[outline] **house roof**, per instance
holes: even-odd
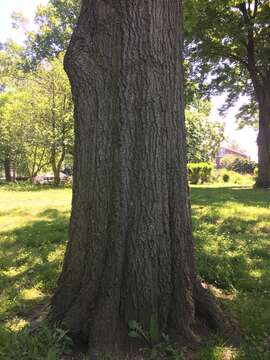
[[[226,146],[222,146],[220,149],[220,150],[223,149],[224,149],[231,152],[242,156],[249,157],[247,154],[238,150],[233,149]]]

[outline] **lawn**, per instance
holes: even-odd
[[[224,345],[221,340],[217,341],[217,345],[207,347],[198,355],[198,359],[208,360],[215,359],[248,359],[253,360],[270,359],[270,191],[264,190],[254,190],[250,188],[232,187],[200,187],[192,188],[192,198],[193,226],[196,243],[196,253],[198,270],[203,280],[223,291],[217,293],[228,312],[238,319],[242,330],[243,338],[241,347],[235,351]],[[228,358],[228,352],[232,354]]]
[[[58,355],[68,344],[68,340],[58,328],[53,331],[44,327],[35,331],[34,336],[29,336],[28,329],[21,331],[35,316],[48,302],[48,298],[53,290],[60,270],[66,241],[71,198],[71,189],[47,189],[41,190],[35,187],[30,187],[26,192],[22,187],[0,187],[0,360],[24,360],[59,359]]]
[[[243,338],[241,345],[235,348],[216,336],[193,357],[198,360],[245,359],[255,360],[270,359],[270,192],[265,190],[254,190],[250,188],[238,187],[195,186],[191,190],[194,234],[196,239],[196,254],[199,273],[204,281],[213,285],[213,289],[228,312],[238,319],[242,330]],[[0,360],[17,360],[60,359],[59,354],[69,348],[69,339],[62,331],[56,328],[52,330],[44,326],[30,331],[27,325],[30,321],[35,323],[35,315],[45,309],[56,282],[60,269],[67,237],[68,220],[70,211],[71,189],[45,189],[33,187],[26,188],[14,186],[1,186],[0,191]]]

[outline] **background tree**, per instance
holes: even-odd
[[[73,144],[73,107],[69,82],[62,65],[63,55],[59,54],[54,60],[44,62],[28,73],[20,69],[21,62],[9,62],[10,54],[6,49],[1,52],[0,65],[2,72],[1,80],[3,88],[2,99],[0,104],[1,122],[0,156],[5,167],[7,180],[11,180],[11,168],[18,164],[21,175],[27,176],[33,181],[40,171],[49,170],[49,164],[54,172],[54,181],[57,186],[60,181],[60,171],[63,165],[67,152],[72,152]]]
[[[7,147],[6,147],[11,155],[9,157],[14,169],[19,161],[24,164],[24,169],[27,172],[21,175],[27,175],[32,181],[43,168],[48,165],[47,139],[48,133],[46,127],[42,126],[42,112],[44,108],[43,105],[42,98],[38,97],[35,89],[31,88],[30,82],[24,81],[24,86],[28,87],[24,89],[14,89],[8,93],[3,93],[4,98],[8,96],[8,101],[1,105],[2,124],[6,131],[7,137],[2,137],[2,141],[6,138]]]
[[[22,46],[11,40],[8,40],[5,44],[1,44],[0,55],[0,90],[3,91],[7,88],[13,87],[24,77],[23,66],[24,58],[23,60],[24,54],[24,49]]]
[[[65,59],[65,66],[71,82],[75,107],[75,162],[72,211],[69,240],[61,276],[51,304],[50,318],[68,328],[72,335],[88,342],[90,347],[97,350],[111,348],[127,331],[126,327],[129,320],[135,320],[147,329],[152,318],[159,332],[171,333],[186,339],[192,337],[192,328],[196,315],[205,316],[214,327],[224,329],[223,315],[196,279],[194,263],[190,218],[190,209],[187,190],[187,176],[183,117],[183,76],[181,62],[181,2],[165,0],[158,3],[154,0],[139,2],[128,0],[109,2],[83,0],[81,14]]]
[[[198,163],[199,162],[210,162],[214,160],[220,148],[221,142],[225,139],[224,130],[224,125],[223,123],[211,121],[209,118],[211,107],[211,102],[204,100],[194,100],[194,98],[192,103],[186,107],[185,114],[187,134],[187,154],[188,162]]]
[[[25,113],[27,101],[26,87],[21,85],[26,77],[26,75],[23,70],[23,47],[12,41],[8,41],[7,43],[3,44],[0,53],[0,74],[1,100],[0,107],[1,119],[0,130],[1,134],[0,145],[0,157],[5,166],[5,173],[7,181],[10,181],[15,176],[18,157],[20,157],[19,164],[26,164],[25,157],[23,154],[22,146],[24,145],[25,131],[27,127],[24,123],[23,116],[28,122],[29,120]],[[28,139],[34,132],[30,131]],[[25,171],[28,166],[24,166]],[[30,113],[34,110],[31,108]],[[13,174],[11,174],[11,170],[13,170]]]
[[[67,153],[73,146],[73,106],[69,82],[63,68],[63,55],[60,54],[52,61],[38,67],[37,71],[34,73],[32,81],[37,82],[37,85],[40,97],[42,97],[46,103],[43,116],[43,127],[47,132],[46,136],[47,144],[47,148],[49,152],[50,163],[54,174],[54,185],[57,186],[60,184],[60,173]]]
[[[186,55],[192,66],[190,76],[202,85],[208,83],[212,93],[228,91],[227,107],[233,105],[239,95],[244,94],[250,96],[250,103],[241,108],[241,119],[247,119],[256,115],[257,109],[259,114],[259,132],[257,141],[258,145],[258,175],[257,186],[265,187],[270,186],[270,83],[270,40],[270,5],[268,0],[222,0],[212,1],[204,0],[200,1],[192,0],[185,2]]]
[[[17,149],[16,143],[17,123],[13,122],[6,116],[5,109],[9,100],[10,94],[2,93],[0,95],[0,161],[4,168],[5,176],[7,182],[13,181],[12,164],[14,167],[14,163],[16,156],[16,147]]]
[[[35,65],[46,59],[52,59],[62,52],[66,50],[74,27],[78,17],[80,5],[80,1],[76,0],[50,0],[47,5],[39,6],[36,12],[35,21],[37,26],[37,30],[31,32],[27,32],[26,53],[29,64]]]

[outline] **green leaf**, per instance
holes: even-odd
[[[49,349],[49,351],[48,351],[46,360],[57,360],[57,355],[55,350],[53,349]]]
[[[128,323],[128,327],[131,329],[139,329],[141,328],[139,323],[138,322],[134,320],[130,320]]]
[[[129,331],[128,333],[129,337],[135,338],[139,338],[139,334],[135,331]]]

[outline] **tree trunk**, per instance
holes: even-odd
[[[7,182],[11,182],[12,181],[11,166],[11,162],[9,158],[7,156],[4,161],[5,178]]]
[[[55,145],[53,144],[51,151],[51,164],[54,175],[54,186],[59,186],[61,181],[60,175],[61,167],[65,158],[66,152],[65,146],[63,143],[62,146],[60,157],[57,162],[57,157]]]
[[[181,335],[184,339],[191,336],[195,317],[195,307],[216,325],[224,326],[222,313],[197,282],[195,272],[186,167],[186,147],[184,135],[182,52],[181,6],[179,1],[161,0],[133,1],[129,0],[109,1],[95,1],[85,0],[82,4],[81,14],[65,59],[65,67],[71,82],[75,107],[75,156],[73,196],[69,240],[62,271],[55,294],[52,300],[50,318],[65,325],[73,336],[82,338],[94,349],[110,348],[123,334],[127,334],[127,321],[135,320],[148,330],[151,317],[155,318],[160,331]]]
[[[56,188],[57,187],[60,185],[60,169],[55,163],[55,161],[52,161],[51,164],[52,164],[52,168],[54,176],[53,184]]]
[[[257,140],[258,148],[258,177],[256,183],[256,187],[261,187],[266,188],[270,187],[270,89],[269,92],[259,97],[259,131]]]
[[[53,184],[56,188],[57,187],[59,186],[61,181],[60,176],[60,171],[56,171],[55,173],[54,171],[54,179]]]

